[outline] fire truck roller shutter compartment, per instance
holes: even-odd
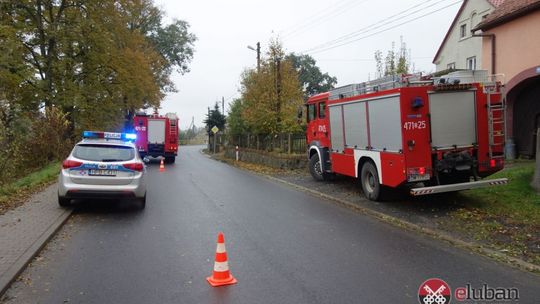
[[[165,120],[161,119],[148,119],[148,142],[152,144],[164,144],[165,142]]]
[[[329,106],[330,124],[330,128],[332,147],[333,152],[340,151],[338,152],[343,152],[344,148],[343,120],[342,106],[338,105],[336,106]]]
[[[475,91],[460,91],[458,92],[438,92],[429,94],[430,120],[432,139],[432,148],[445,149],[456,147],[468,147],[477,142],[476,131]]]
[[[367,124],[366,109],[366,102],[356,102],[343,105],[344,117],[344,127],[346,136],[345,137],[346,142],[345,143],[346,147],[352,148],[365,149],[369,145],[368,140]]]
[[[373,149],[381,151],[385,150],[391,152],[399,152],[402,148],[402,138],[400,108],[400,102],[399,95],[395,95],[375,100],[370,100],[368,103],[369,126],[371,145]]]

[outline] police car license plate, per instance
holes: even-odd
[[[116,170],[98,169],[90,169],[88,174],[92,176],[116,176]]]

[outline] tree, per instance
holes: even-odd
[[[229,106],[229,110],[228,114],[227,119],[228,126],[227,127],[229,135],[234,136],[242,135],[247,133],[248,129],[245,121],[243,117],[244,105],[242,99],[239,98],[234,100]]]
[[[532,180],[530,184],[532,188],[538,192],[540,192],[540,136],[536,135],[536,158],[534,174]],[[540,134],[538,131],[540,131],[540,127],[539,129],[537,129],[537,134]]]
[[[390,51],[389,49],[383,63],[383,56],[381,51],[377,50],[374,55],[376,64],[377,76],[378,77],[393,75],[398,74],[409,74],[410,62],[409,55],[402,37],[401,38],[401,44],[399,52],[395,52],[395,42],[392,42],[392,47]]]
[[[379,78],[383,76],[384,74],[382,59],[382,52],[379,50],[377,50],[374,55],[376,63],[376,78]]]
[[[300,131],[301,128],[296,119],[297,108],[303,104],[303,94],[301,85],[298,79],[298,74],[290,59],[285,58],[282,45],[277,41],[271,41],[270,48],[266,58],[262,58],[259,72],[252,70],[246,70],[241,77],[241,89],[243,104],[243,109],[242,116],[249,130],[258,134],[269,134],[273,135],[285,132],[291,132]]]
[[[189,23],[175,19],[167,25],[163,21],[165,13],[155,6],[151,0],[114,0],[92,1],[68,0],[18,0],[14,1],[0,1],[0,144],[5,152],[0,152],[0,165],[12,155],[22,155],[17,145],[46,138],[41,131],[55,129],[59,124],[63,126],[58,132],[66,145],[85,129],[119,130],[125,119],[141,108],[158,107],[166,92],[176,90],[169,76],[176,70],[182,74],[188,72],[196,37],[189,32]],[[64,132],[64,118],[70,123]],[[56,152],[50,151],[49,155],[60,155]],[[50,146],[35,145],[46,149]],[[40,130],[40,124],[45,124]]]
[[[163,20],[164,12],[155,7],[152,0],[141,0],[135,1],[129,0],[125,0],[121,2],[123,6],[122,12],[128,21],[128,27],[131,31],[135,31],[140,33],[149,40],[154,50],[158,52],[164,60],[164,64],[158,72],[158,78],[160,86],[164,91],[177,91],[174,85],[169,79],[170,74],[174,70],[183,75],[189,71],[189,65],[194,53],[194,43],[197,39],[195,35],[189,32],[189,24],[181,20],[173,19],[171,23],[167,25],[163,25]]]
[[[286,56],[286,59],[291,61],[294,68],[298,73],[298,79],[304,91],[304,98],[333,89],[337,82],[337,78],[331,76],[327,73],[323,74],[317,65],[315,59],[309,55],[297,55],[293,53]]]
[[[170,76],[175,69],[181,73],[189,72],[188,65],[193,55],[193,44],[196,38],[188,32],[189,24],[175,19],[169,26],[162,23],[164,13],[149,0],[117,0],[95,1],[61,0],[55,1],[25,1],[0,2],[0,27],[11,48],[24,50],[21,57],[29,71],[23,80],[32,93],[19,97],[23,105],[35,113],[39,107],[58,106],[67,113],[72,125],[72,133],[81,128],[115,128],[123,119],[126,112],[133,113],[135,109],[143,107],[157,107],[166,92],[174,89]]]
[[[222,114],[219,108],[219,104],[220,103],[216,102],[213,109],[210,110],[204,122],[209,133],[212,131],[210,131],[215,125],[220,131],[224,130],[226,121],[226,118],[224,114]]]

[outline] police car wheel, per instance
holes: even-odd
[[[71,199],[64,197],[63,197],[59,195],[58,198],[58,202],[61,207],[66,207],[70,206]]]
[[[146,193],[143,198],[138,199],[139,203],[139,206],[141,210],[144,209],[145,209],[146,203]]]
[[[368,199],[373,201],[377,201],[381,200],[383,190],[379,178],[377,170],[374,164],[370,162],[366,162],[362,167],[360,176],[362,188],[364,194]]]

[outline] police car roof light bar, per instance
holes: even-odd
[[[138,136],[134,133],[121,133],[111,132],[91,131],[84,131],[83,134],[83,138],[90,139],[114,139],[130,141],[135,141],[137,137]]]

